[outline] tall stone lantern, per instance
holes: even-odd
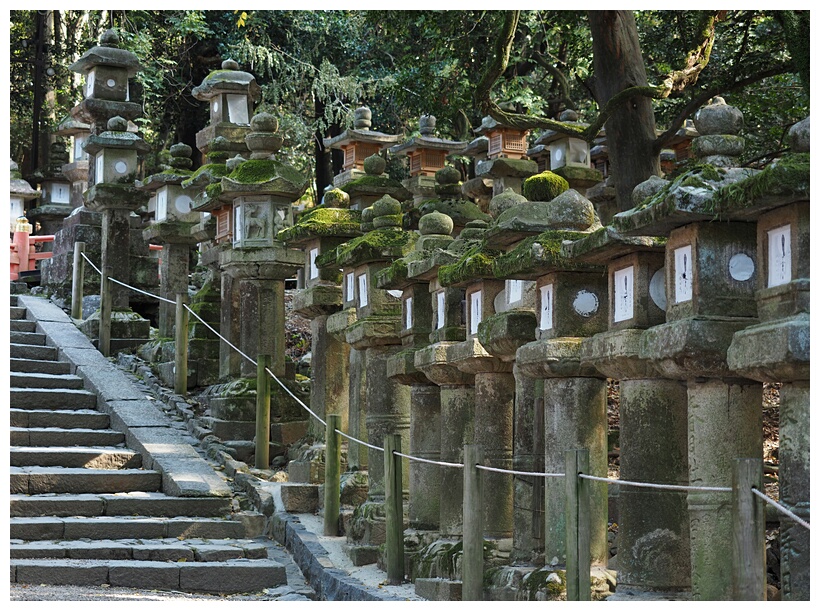
[[[62,167],[69,158],[63,141],[58,140],[51,144],[49,164],[42,176],[40,184],[42,194],[37,207],[29,211],[28,219],[33,223],[39,223],[40,227],[39,233],[45,235],[54,235],[61,227],[63,219],[71,212],[71,184],[67,177],[62,174]],[[53,243],[45,243],[45,250],[51,251]]]
[[[83,205],[83,194],[88,185],[88,155],[85,150],[85,143],[90,133],[90,126],[68,116],[59,124],[55,134],[69,139],[70,143],[69,152],[69,160],[61,168],[62,173],[71,183],[71,196],[70,201],[72,209]]]
[[[589,143],[581,139],[553,130],[547,130],[536,140],[535,144],[545,146],[549,152],[549,167],[546,168],[569,181],[570,187],[585,195],[588,188],[600,182],[603,177],[600,171],[592,167],[592,162]],[[587,127],[584,123],[578,122],[578,114],[574,111],[569,109],[562,112],[559,117],[560,121],[576,126],[580,129]]]
[[[484,118],[480,127],[474,130],[476,134],[488,137],[487,159],[476,163],[476,177],[492,179],[493,183],[493,196],[503,193],[507,189],[511,189],[517,193],[521,193],[521,184],[524,179],[539,172],[537,162],[525,158],[527,147],[527,131],[518,130],[500,123],[488,116]]]
[[[693,150],[703,164],[669,184],[657,178],[637,186],[632,198],[641,202],[640,206],[614,215],[613,227],[624,235],[668,236],[665,249],[666,323],[649,327],[644,333],[639,354],[648,359],[663,377],[687,382],[689,481],[692,486],[729,487],[735,458],[762,458],[762,385],[731,370],[726,361],[733,335],[758,321],[754,296],[757,288],[756,261],[758,256],[755,224],[747,222],[714,222],[718,208],[716,199],[724,188],[752,178],[759,171],[735,167],[744,142],[738,134],[743,122],[742,114],[718,97],[700,111],[695,125],[701,135],[693,141]],[[732,572],[725,560],[732,554],[731,501],[724,492],[693,490],[688,493],[692,587],[694,600],[728,600],[733,597]]]

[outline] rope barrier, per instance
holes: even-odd
[[[578,476],[583,479],[603,482],[612,485],[622,485],[638,487],[672,490],[679,491],[688,491],[692,490],[701,491],[726,492],[731,492],[732,488],[722,487],[688,486],[665,484],[658,484],[642,482],[636,482],[625,480],[605,478],[579,473]]]
[[[731,492],[732,488],[722,487],[689,486],[665,484],[657,484],[599,477],[580,473],[579,478],[602,482],[611,485],[620,485],[679,491],[693,491]],[[527,472],[503,469],[481,465],[476,465],[477,469],[494,472],[529,477],[565,477],[563,473]],[[185,309],[222,341],[251,363],[256,364],[255,360],[243,352],[218,332],[187,305],[183,304]],[[752,492],[805,528],[810,529],[810,524],[801,519],[789,510],[753,487]],[[264,370],[303,408],[324,426],[328,425],[286,386],[267,366]],[[464,468],[464,464],[430,460],[393,451],[394,454],[413,461],[455,468]],[[108,278],[112,281],[134,291],[175,305],[176,302],[136,288],[113,278]],[[384,452],[384,448],[373,445],[356,438],[338,429],[333,430],[349,440],[377,451]],[[101,270],[87,257],[85,252],[80,253],[96,272],[102,276]]]
[[[810,524],[801,519],[801,518],[785,507],[767,495],[761,492],[757,488],[752,488],[752,493],[761,498],[770,505],[774,506],[777,510],[786,515],[798,524],[809,530],[810,530]]]

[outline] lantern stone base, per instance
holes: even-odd
[[[148,341],[150,330],[150,322],[129,309],[130,310],[112,310],[111,331],[111,350],[114,352],[132,347],[136,347]],[[99,337],[100,311],[96,310],[92,315],[79,324],[80,330],[87,336],[96,342]]]

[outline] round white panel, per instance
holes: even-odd
[[[119,161],[115,163],[114,167],[115,171],[119,174],[124,174],[126,173],[128,168],[126,163],[122,161]]]
[[[117,82],[113,79],[108,79],[106,82],[107,86],[111,88],[115,87],[116,83]]]
[[[734,280],[741,281],[745,281],[750,279],[754,275],[755,267],[753,259],[744,253],[738,253],[731,257],[729,264],[729,271],[730,275]]]
[[[592,292],[585,290],[579,290],[573,302],[573,308],[578,314],[584,317],[590,317],[598,311],[599,303],[598,297]]]
[[[554,156],[556,161],[560,161],[562,159],[563,155],[563,151],[559,148],[555,150]]]
[[[213,112],[218,112],[219,108],[219,103],[216,101],[214,101],[213,106]]]
[[[649,284],[649,291],[650,297],[655,305],[660,309],[665,311],[667,304],[665,288],[665,267],[662,267],[653,274]]]
[[[181,214],[185,214],[191,211],[192,203],[192,199],[186,195],[180,195],[175,199],[174,204],[177,211]]]

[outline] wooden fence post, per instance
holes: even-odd
[[[386,553],[388,582],[393,585],[400,585],[404,579],[403,512],[402,479],[402,470],[401,457],[394,454],[394,452],[401,452],[401,437],[398,433],[384,436],[384,472],[385,494],[386,536]]]
[[[269,451],[270,429],[270,379],[266,369],[270,367],[272,359],[270,355],[258,354],[257,359],[257,386],[256,409],[255,465],[256,469],[266,469],[270,468]]]
[[[566,451],[565,477],[567,489],[566,503],[566,577],[567,601],[591,601],[590,571],[591,567],[590,542],[589,481],[578,477],[579,473],[589,474],[589,451],[584,449]]]
[[[733,582],[733,600],[766,601],[765,507],[763,500],[753,494],[752,488],[763,491],[763,469],[762,460],[758,458],[740,458],[735,461],[733,472],[732,499],[733,521],[733,556],[732,560]]]
[[[112,266],[108,265],[102,269],[101,288],[100,317],[99,324],[99,334],[98,347],[101,353],[106,357],[110,356],[111,326],[113,292],[110,277],[113,272]]]
[[[84,265],[85,261],[82,255],[85,250],[85,242],[79,241],[74,243],[73,264],[72,291],[71,314],[72,318],[77,319],[82,319],[82,303],[84,288]]]
[[[177,293],[176,298],[175,323],[175,393],[184,396],[187,394],[188,363],[188,327],[189,317],[188,310],[184,307],[188,300],[187,293]]]
[[[327,414],[326,422],[325,478],[324,483],[324,536],[339,536],[340,496],[340,485],[341,451],[340,436],[337,431],[341,426],[341,417],[337,414]]]
[[[483,547],[483,475],[475,466],[483,462],[483,449],[476,445],[464,445],[464,454],[463,520],[462,595],[462,601],[481,601],[483,597],[483,574],[484,570]]]

